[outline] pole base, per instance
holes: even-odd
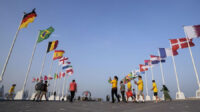
[[[200,87],[196,92],[196,98],[200,98]]]
[[[52,95],[49,97],[49,100],[52,100],[50,101],[55,100],[54,95]]]
[[[176,99],[179,100],[184,100],[185,98],[185,97],[183,92],[176,92]]]
[[[164,95],[163,93],[161,99],[161,100],[165,100]]]
[[[17,92],[15,98],[14,96],[14,100],[25,100],[24,96],[23,98],[24,91],[22,90]]]
[[[151,101],[151,99],[149,95],[147,95],[145,99],[147,101]]]
[[[56,96],[55,100],[58,101],[60,101],[60,97],[58,96]]]
[[[30,99],[31,100],[33,100],[35,96],[36,93],[32,93],[32,95]]]
[[[152,100],[155,101],[156,99],[156,97],[154,96],[152,96]]]

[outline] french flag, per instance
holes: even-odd
[[[178,55],[178,52],[175,50],[170,49],[172,48],[159,48],[160,57],[163,58],[169,57],[170,56],[174,56]]]

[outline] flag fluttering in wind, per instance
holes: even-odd
[[[140,71],[141,72],[143,72],[148,70],[148,66],[141,64],[139,65]]]
[[[62,57],[59,61],[59,65],[62,65],[66,63],[67,60],[68,62],[68,58],[66,57]]]
[[[191,38],[195,38],[200,37],[200,25],[195,25],[191,26],[184,26],[184,32],[186,33],[187,37],[191,39]]]
[[[54,75],[54,79],[58,79],[58,74],[55,73]]]
[[[188,48],[188,43],[186,38],[180,38],[178,39],[170,39],[171,47],[172,45],[172,50],[175,51],[179,49],[180,48]],[[192,39],[189,39],[189,43],[190,47],[196,46],[195,45],[192,41]]]
[[[44,30],[40,30],[39,36],[37,41],[38,43],[44,40],[49,38],[52,33],[53,31],[54,33],[54,28],[53,27],[49,27],[49,28]]]
[[[37,15],[35,11],[35,9],[33,9],[32,12],[28,13],[24,13],[26,14],[24,15],[20,26],[20,29],[25,28],[29,25],[28,24],[33,22],[35,18],[36,16],[37,18]]]
[[[53,78],[54,77],[48,76],[48,80],[52,80]]]
[[[72,75],[74,72],[72,66],[71,66],[66,69],[66,73],[69,75]]]
[[[145,65],[149,67],[152,66],[151,60],[144,60]]]
[[[32,81],[33,83],[36,82],[36,78],[33,78]]]
[[[64,53],[65,53],[64,50],[56,50],[54,51],[53,60],[54,60],[62,58]]]
[[[73,66],[69,65],[72,63],[70,62],[66,62],[66,63],[62,65],[62,69],[66,69]]]
[[[48,43],[47,53],[51,51],[56,49],[58,44],[58,40],[54,41],[52,41]]]
[[[159,48],[160,57],[163,58],[169,57],[170,56],[174,56],[178,55],[178,53],[175,49],[175,51],[170,48]]]
[[[46,82],[48,79],[48,78],[45,74],[44,79]]]
[[[151,64],[158,64],[161,60],[161,62],[165,62],[165,59],[160,58],[160,56],[150,55]]]

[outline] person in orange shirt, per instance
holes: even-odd
[[[116,102],[114,100],[114,94],[117,98],[118,102],[120,102],[117,92],[117,87],[118,77],[116,76],[115,75],[113,80],[112,81],[110,77],[109,82],[110,83],[112,84],[111,97],[112,95],[112,103]]]
[[[75,95],[75,92],[77,92],[77,85],[75,81],[76,80],[72,80],[72,82],[70,84],[70,88],[69,89],[71,94],[70,101],[71,102],[73,102],[73,99]]]

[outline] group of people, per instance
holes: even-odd
[[[128,103],[126,102],[130,99],[128,98],[132,98],[133,102],[137,103],[137,101],[138,103],[141,95],[142,97],[142,101],[144,104],[144,100],[143,87],[144,87],[143,83],[142,76],[138,76],[138,81],[135,81],[134,79],[134,84],[136,84],[138,89],[137,95],[136,96],[135,90],[132,86],[131,81],[130,79],[126,79],[127,90],[126,92],[126,87],[124,81],[120,81],[120,89],[122,101]],[[110,83],[112,84],[111,96],[112,98],[112,103],[116,102],[115,101],[114,95],[115,97],[116,95],[116,97],[119,103],[120,101],[120,94],[119,96],[117,92],[118,90],[118,86],[117,88],[118,82],[118,77],[116,76],[115,75],[113,81],[110,77],[109,82]],[[159,97],[158,96],[158,90],[157,86],[154,79],[153,81],[152,79],[152,89],[151,89],[153,92],[155,99],[156,104],[157,102],[161,101]],[[170,97],[168,88],[164,85],[163,86],[163,87],[161,91],[163,91],[164,95],[165,102],[167,100],[169,100],[171,101],[171,97]],[[126,98],[125,96],[126,94]]]
[[[48,87],[48,81],[45,81],[43,84],[43,80],[39,80],[41,81],[39,82],[35,85],[35,89],[36,93],[33,100],[36,101],[34,100],[39,101],[41,101],[43,96],[45,96],[46,101],[48,101],[47,95]]]

